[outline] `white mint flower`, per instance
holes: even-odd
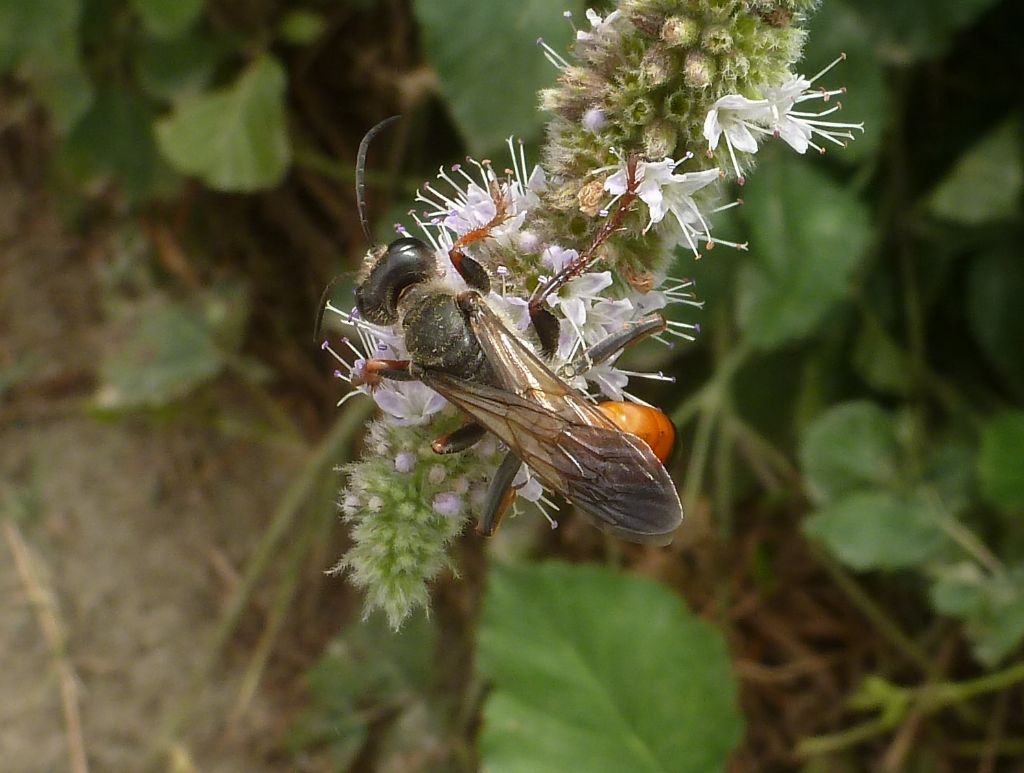
[[[677,174],[674,170],[690,157],[688,156],[677,162],[669,157],[657,162],[637,162],[636,174],[639,181],[636,192],[639,198],[648,206],[650,219],[647,228],[661,222],[667,213],[671,213],[683,227],[695,220],[705,222],[693,197],[696,192],[721,179],[720,169],[715,169]],[[627,192],[628,174],[624,164],[605,181],[605,190],[617,197]]]
[[[500,294],[493,291],[488,296],[489,305],[503,315],[512,328],[520,333],[526,333],[531,323],[529,312],[529,303],[528,299],[508,294]]]
[[[602,394],[610,400],[621,401],[626,397],[625,389],[629,381],[629,376],[625,373],[607,362],[594,366],[586,375],[587,380],[595,383]]]
[[[703,134],[709,145],[709,152],[716,149],[722,136],[724,136],[738,181],[742,184],[744,180],[735,152],[757,153],[758,135],[773,135],[779,137],[802,155],[810,146],[823,154],[824,148],[812,141],[816,134],[835,144],[845,146],[845,140],[854,140],[853,129],[863,130],[863,124],[836,122],[821,119],[841,109],[839,104],[817,113],[796,110],[797,105],[810,100],[829,101],[831,97],[844,93],[844,89],[812,89],[813,84],[846,56],[842,55],[810,79],[797,75],[790,75],[779,84],[762,87],[760,99],[751,99],[735,94],[724,96],[715,102],[705,119]]]
[[[447,518],[453,518],[461,513],[463,502],[461,497],[453,492],[443,492],[433,497],[432,506],[435,512]]]
[[[380,409],[390,416],[394,424],[399,426],[418,425],[428,423],[433,415],[441,410],[447,405],[447,401],[439,394],[422,383],[415,381],[386,381],[370,393]]]
[[[460,164],[440,168],[436,178],[442,184],[424,183],[415,200],[428,206],[419,216],[410,212],[431,244],[444,258],[458,237],[487,226],[489,239],[504,247],[517,247],[521,239],[521,230],[528,212],[540,204],[540,195],[548,188],[544,170],[538,165],[529,171],[522,142],[517,143],[510,137],[507,141],[512,165],[505,175],[499,176],[488,161],[466,160],[477,172],[473,176]]]
[[[723,134],[739,184],[743,184],[744,180],[735,153],[736,149],[753,155],[758,149],[755,133],[768,133],[758,122],[763,120],[768,113],[769,107],[767,100],[753,100],[737,95],[727,95],[716,101],[706,116],[702,134],[708,140],[710,152],[716,149]]]
[[[846,123],[820,120],[840,110],[840,104],[816,113],[795,110],[798,104],[811,100],[827,101],[831,96],[843,93],[843,89],[828,91],[811,89],[814,79],[808,80],[800,76],[792,76],[779,86],[764,89],[765,100],[768,104],[768,120],[770,130],[799,153],[804,154],[809,146],[824,154],[824,148],[812,141],[815,134],[834,144],[845,147],[845,140],[851,140],[855,138],[850,130],[855,129],[863,130],[863,124]]]
[[[357,386],[339,401],[339,406],[354,395],[363,394],[370,395],[391,423],[399,426],[424,424],[447,405],[447,401],[439,394],[420,382],[410,381],[382,380],[378,383],[368,383],[364,377],[366,361],[373,358],[404,359],[408,357],[399,329],[372,324],[361,318],[356,310],[346,312],[328,302],[326,309],[339,316],[343,322],[355,331],[361,348],[345,337],[340,342],[355,357],[351,364],[325,340],[321,348],[330,353],[343,368],[335,371],[335,377]]]
[[[604,111],[597,107],[590,107],[584,114],[581,121],[583,126],[589,131],[596,134],[607,124],[607,117]]]
[[[569,281],[563,286],[558,294],[549,296],[548,301],[550,306],[559,308],[566,319],[581,330],[588,324],[588,320],[595,304],[607,301],[599,294],[613,283],[610,271],[595,273],[586,273]]]
[[[557,511],[559,509],[545,494],[545,488],[526,465],[522,465],[513,480],[511,485],[516,494],[516,498],[532,503],[545,518],[553,529],[558,527],[558,522],[549,514],[547,507]]]
[[[571,249],[565,249],[555,243],[545,248],[541,255],[541,260],[542,264],[549,268],[554,275],[561,273],[564,269],[579,257],[578,251]]]
[[[611,27],[621,16],[621,11],[616,10],[603,17],[592,9],[586,9],[586,16],[591,26],[591,31],[576,30],[576,37],[577,41],[587,42],[591,41],[607,32]]]

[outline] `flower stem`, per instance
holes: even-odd
[[[797,745],[796,753],[802,757],[816,756],[849,748],[895,727],[911,712],[924,716],[935,713],[947,707],[955,707],[977,696],[1006,689],[1024,681],[1024,661],[998,672],[973,679],[959,682],[941,682],[910,689],[892,688],[908,700],[888,702],[880,716],[842,732],[803,739]]]
[[[823,551],[814,549],[819,561],[837,585],[864,616],[909,660],[921,669],[927,675],[932,670],[932,662],[927,652],[901,630],[896,622],[880,607],[871,598],[841,566]]]

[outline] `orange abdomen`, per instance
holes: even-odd
[[[598,404],[597,408],[609,418],[622,431],[635,435],[645,441],[660,461],[666,462],[671,454],[675,443],[676,431],[670,419],[661,411],[652,407],[628,402],[607,401]]]

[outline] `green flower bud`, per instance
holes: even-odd
[[[714,60],[700,51],[692,50],[687,54],[684,64],[684,81],[688,87],[704,90],[710,86],[717,69]]]
[[[671,122],[665,119],[656,119],[644,127],[643,138],[645,152],[648,158],[663,158],[674,154],[677,142],[677,131]]]
[[[668,46],[685,48],[693,46],[698,41],[700,30],[699,24],[691,18],[684,16],[672,16],[665,20],[660,32],[660,37]]]

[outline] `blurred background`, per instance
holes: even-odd
[[[693,346],[629,353],[677,375],[677,384],[643,393],[678,422],[683,448],[672,466],[688,516],[672,547],[662,550],[615,543],[566,516],[556,532],[536,517],[518,518],[488,547],[470,532],[453,548],[454,566],[437,581],[432,609],[393,634],[377,617],[361,622],[361,598],[341,577],[324,575],[348,545],[333,503],[372,406],[362,397],[336,409],[343,388],[311,335],[318,298],[331,277],[354,269],[365,250],[353,194],[355,148],[370,125],[400,111],[406,118],[374,146],[366,181],[373,220],[386,240],[425,179],[469,153],[498,158],[506,135],[523,136],[536,159],[543,126],[534,95],[557,75],[534,45],[540,35],[559,50],[572,38],[564,7],[583,19],[582,3],[524,0],[0,0],[0,714],[0,770],[100,770],[566,770],[596,754],[586,770],[1024,771],[1024,309],[1022,107],[1024,6],[1017,0],[827,0],[813,20],[802,73],[810,75],[846,51],[825,85],[848,87],[841,120],[865,122],[866,133],[847,149],[808,159],[768,144],[721,233],[750,244],[749,254],[720,248],[697,263],[682,253],[672,274],[696,278],[704,333]],[[655,681],[667,685],[654,702],[643,691]]]

